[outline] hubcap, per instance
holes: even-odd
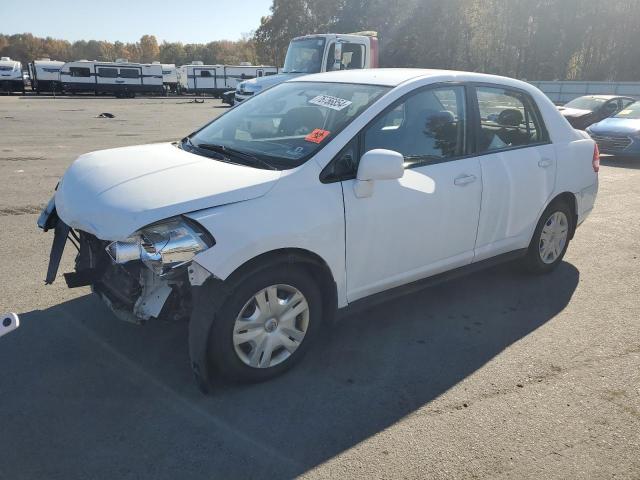
[[[554,213],[549,217],[542,230],[540,238],[539,249],[539,254],[542,261],[546,264],[552,264],[560,257],[565,248],[568,236],[569,224],[567,217],[564,213],[559,211]]]
[[[233,340],[235,351],[242,362],[254,368],[269,368],[281,363],[288,359],[300,346],[308,329],[309,323],[309,307],[306,299],[302,293],[294,287],[287,285],[280,284],[270,286],[257,292],[242,308],[235,321],[233,332]]]

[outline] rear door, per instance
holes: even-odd
[[[535,102],[525,91],[503,87],[477,85],[475,89],[478,113],[476,123],[482,175],[483,192],[475,259],[477,261],[514,250],[527,247],[542,210],[548,202],[554,190],[556,170],[556,154]]]

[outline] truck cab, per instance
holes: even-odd
[[[237,102],[241,102],[262,91],[295,77],[309,74],[332,71],[371,68],[378,68],[378,41],[376,32],[360,32],[351,34],[315,34],[298,37],[291,40],[286,54],[284,66],[278,75],[265,76],[241,82],[235,91],[222,98],[224,101],[232,105]]]

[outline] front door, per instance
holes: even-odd
[[[376,181],[371,196],[359,199],[354,192],[355,180],[343,181],[346,227],[347,297],[350,302],[381,291],[467,264],[472,262],[478,223],[482,190],[481,170],[478,158],[468,156],[469,150],[465,88],[459,85],[428,88],[412,94],[391,106],[366,129],[361,138],[363,152],[381,148],[401,152],[405,158],[405,175],[400,180]]]

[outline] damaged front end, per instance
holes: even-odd
[[[191,310],[191,288],[188,267],[196,254],[214,245],[215,241],[204,229],[191,220],[183,217],[175,217],[141,229],[123,241],[106,241],[84,231],[70,228],[58,217],[52,200],[42,213],[38,222],[39,227],[46,231],[53,228],[55,232],[47,274],[46,283],[51,284],[55,279],[64,248],[68,240],[79,250],[75,262],[75,272],[63,274],[69,289],[89,285],[121,320],[141,324],[152,318],[174,321],[188,320]]]

